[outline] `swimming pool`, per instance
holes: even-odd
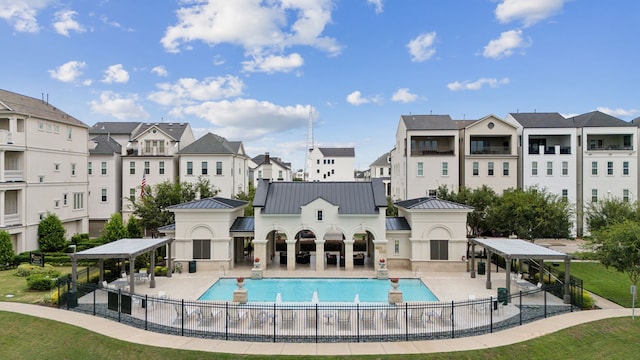
[[[244,286],[248,291],[248,302],[313,302],[317,292],[317,302],[352,302],[357,301],[365,303],[375,303],[388,302],[388,292],[391,288],[389,281],[366,278],[266,278],[261,280],[245,279]],[[438,299],[420,279],[402,279],[399,282],[398,290],[403,292],[403,301],[438,301]],[[235,278],[221,278],[199,297],[198,300],[208,300],[233,301],[233,292],[237,287]]]

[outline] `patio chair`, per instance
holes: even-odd
[[[231,306],[228,308],[227,315],[229,325],[236,326],[243,320],[245,315],[246,315],[246,312],[239,309],[239,308],[235,306]]]
[[[260,327],[265,324],[265,322],[267,315],[265,311],[258,308],[250,308],[249,311],[250,318],[251,320],[252,326],[256,327]]]
[[[350,321],[351,311],[347,309],[341,309],[337,311],[337,322],[338,326],[345,328],[346,327],[350,327]]]
[[[383,311],[382,316],[388,326],[398,327],[398,308],[392,307],[393,308],[388,308]]]
[[[282,326],[285,327],[292,327],[294,323],[295,319],[295,311],[292,309],[282,309],[281,312],[281,318]]]
[[[317,323],[317,311],[315,308],[305,309],[305,321],[307,326],[310,327],[315,327]]]
[[[202,306],[201,308],[200,306],[200,312],[199,325],[201,326],[205,326],[209,325],[219,316],[221,312],[219,309],[206,307]]]
[[[375,310],[371,308],[366,308],[362,310],[361,311],[360,316],[361,322],[362,320],[363,325],[366,325],[370,327],[374,327]]]
[[[445,324],[451,324],[451,323],[453,319],[453,314],[451,306],[447,305],[448,306],[443,307],[440,314],[440,318],[442,323]]]
[[[423,325],[424,323],[424,308],[415,308],[410,310],[409,315],[409,319],[411,323],[417,326]]]
[[[102,282],[102,286],[104,289],[108,289],[117,290],[117,287],[115,285],[111,285],[105,280],[103,281]]]

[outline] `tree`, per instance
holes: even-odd
[[[391,197],[387,197],[387,201],[386,216],[393,217],[397,217],[398,215],[398,210],[394,203],[393,199]]]
[[[596,231],[592,240],[591,240],[595,254],[602,264],[608,267],[612,267],[618,271],[627,274],[632,284],[636,287],[640,273],[640,223],[629,220],[624,221],[603,227]]]
[[[48,213],[46,217],[39,222],[38,229],[38,242],[40,250],[44,252],[54,252],[64,250],[66,246],[65,229],[56,214]]]
[[[15,256],[15,253],[12,246],[10,234],[5,230],[0,230],[0,269],[5,269],[10,264],[11,264]]]
[[[472,190],[466,187],[462,186],[458,193],[449,192],[446,186],[440,186],[436,192],[438,198],[463,204],[473,207],[473,211],[467,215],[467,223],[469,231],[468,235],[474,237],[480,236],[490,229],[491,216],[491,209],[499,204],[500,199],[494,190],[485,185]]]
[[[219,193],[219,189],[216,188],[211,184],[209,179],[199,175],[198,180],[194,186],[194,189],[199,196],[200,199],[210,198],[215,196]]]
[[[137,218],[133,216],[131,216],[128,221],[127,224],[126,230],[129,238],[142,238],[143,236],[143,232],[139,222]]]
[[[124,224],[120,213],[113,213],[106,224],[100,237],[102,243],[108,243],[124,238],[128,237],[127,229]]]
[[[245,206],[244,211],[244,216],[251,217],[249,216],[254,216],[253,204],[254,196],[255,198],[256,189],[252,183],[249,183],[248,189],[248,193],[242,192],[241,192],[235,195],[234,198],[238,200],[246,201],[249,203]]]
[[[585,218],[590,232],[594,233],[603,228],[618,222],[621,222],[625,220],[640,220],[640,212],[638,208],[638,203],[632,204],[626,202],[621,199],[612,197],[609,197],[598,201],[590,203],[587,209],[586,216]]]

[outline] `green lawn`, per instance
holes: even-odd
[[[303,356],[252,356],[201,352],[160,348],[129,343],[107,337],[76,327],[62,323],[15,313],[0,312],[0,349],[2,349],[2,358],[11,359],[122,359],[235,359],[240,358],[307,359],[311,358],[334,359],[346,359],[341,356],[325,357]],[[581,325],[528,341],[504,347],[473,351],[448,353],[406,355],[382,355],[360,356],[359,359],[488,359],[494,360],[519,358],[526,359],[560,359],[579,358],[584,360],[593,359],[634,359],[640,351],[640,320],[632,320],[628,318],[614,318]]]

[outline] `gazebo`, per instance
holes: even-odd
[[[509,275],[511,272],[511,260],[536,259],[540,261],[540,278],[542,279],[543,264],[544,260],[551,260],[564,261],[565,267],[563,299],[564,303],[570,303],[571,300],[569,291],[570,273],[570,262],[571,256],[521,239],[493,238],[477,238],[468,240],[472,246],[471,257],[471,278],[476,278],[475,263],[475,246],[478,245],[483,247],[487,252],[487,258],[491,259],[492,254],[497,254],[505,258],[506,274],[506,285],[507,293],[511,293],[511,280]],[[491,275],[490,266],[487,267],[486,288],[491,290]]]
[[[99,259],[100,267],[100,283],[104,278],[104,259],[114,258],[125,259],[129,259],[129,282],[130,292],[133,293],[135,284],[134,263],[136,257],[142,254],[154,251],[158,248],[170,244],[175,239],[171,238],[125,238],[93,248],[70,254],[72,262],[72,284],[73,290],[76,290],[77,274],[77,259]],[[171,270],[171,246],[167,246],[167,267]],[[151,271],[150,284],[150,288],[155,288],[155,278],[154,271]],[[155,268],[155,256],[150,257],[151,270]],[[167,271],[167,277],[171,277],[171,271]]]

